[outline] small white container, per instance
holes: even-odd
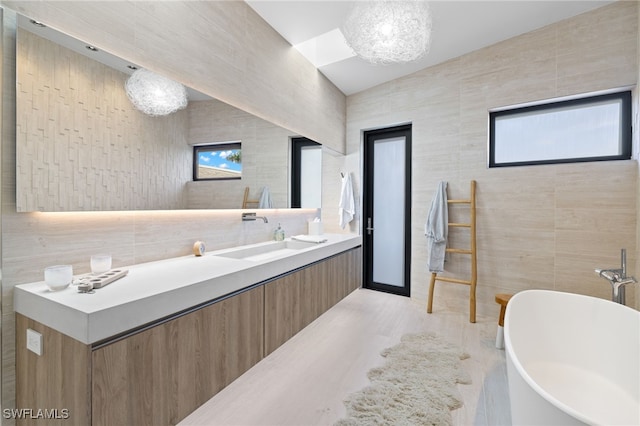
[[[110,270],[112,265],[112,259],[110,254],[98,254],[96,255],[92,255],[90,262],[91,268],[91,272],[96,275],[101,274]]]
[[[323,226],[322,222],[308,222],[308,235],[323,235]]]
[[[44,275],[44,279],[46,284],[51,291],[58,291],[64,289],[69,286],[72,281],[73,275],[73,270],[71,265],[58,265],[45,268]]]

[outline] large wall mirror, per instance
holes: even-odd
[[[16,60],[17,100],[16,173],[17,211],[98,211],[205,208],[210,209],[242,209],[246,191],[249,199],[261,199],[266,187],[273,209],[290,207],[291,167],[291,139],[294,133],[203,94],[188,89],[189,103],[186,108],[164,117],[153,117],[136,110],[126,96],[124,85],[135,65],[102,51],[90,50],[87,44],[18,14]],[[193,181],[194,146],[213,143],[241,143],[241,178]]]

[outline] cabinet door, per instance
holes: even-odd
[[[361,261],[361,249],[357,248],[333,257],[265,284],[265,357],[321,315],[356,288],[360,287],[361,281],[361,266],[357,263]]]
[[[85,425],[90,423],[90,404],[89,397],[91,388],[89,380],[90,358],[90,347],[36,321],[16,313],[16,408],[21,409],[32,409],[33,413],[27,414],[17,424],[24,425]],[[42,334],[42,354],[38,355],[26,349],[26,334],[28,328]],[[42,413],[45,417],[37,418]],[[38,413],[39,408],[44,411]]]
[[[357,288],[361,287],[362,281],[362,250],[358,248],[344,253],[343,255],[334,257],[330,259],[325,272],[326,285],[328,288],[328,297],[329,307],[333,306]]]
[[[362,255],[362,250],[359,248],[349,252],[349,258],[347,267],[348,271],[346,274],[346,278],[342,284],[344,288],[344,297],[362,286],[362,266],[363,262]]]
[[[263,288],[259,287],[159,325],[96,350],[92,354],[92,419],[94,425],[163,425],[176,424],[260,360],[263,352]]]

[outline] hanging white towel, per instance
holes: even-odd
[[[341,193],[339,205],[339,219],[341,228],[344,229],[348,223],[352,221],[355,215],[355,204],[353,194],[353,188],[351,178],[349,172],[343,176],[342,181]]]
[[[262,209],[267,208],[273,208],[273,206],[270,194],[268,187],[264,186],[261,197],[259,201],[259,203],[258,208]]]
[[[428,268],[430,272],[442,272],[444,269],[444,265],[448,232],[448,223],[447,182],[443,181],[439,182],[438,187],[432,201],[425,226],[425,233],[427,240],[429,252],[428,263]]]

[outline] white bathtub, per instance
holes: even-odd
[[[513,425],[640,425],[640,312],[619,304],[588,296],[544,290],[526,290],[513,296],[507,305],[504,334]]]

